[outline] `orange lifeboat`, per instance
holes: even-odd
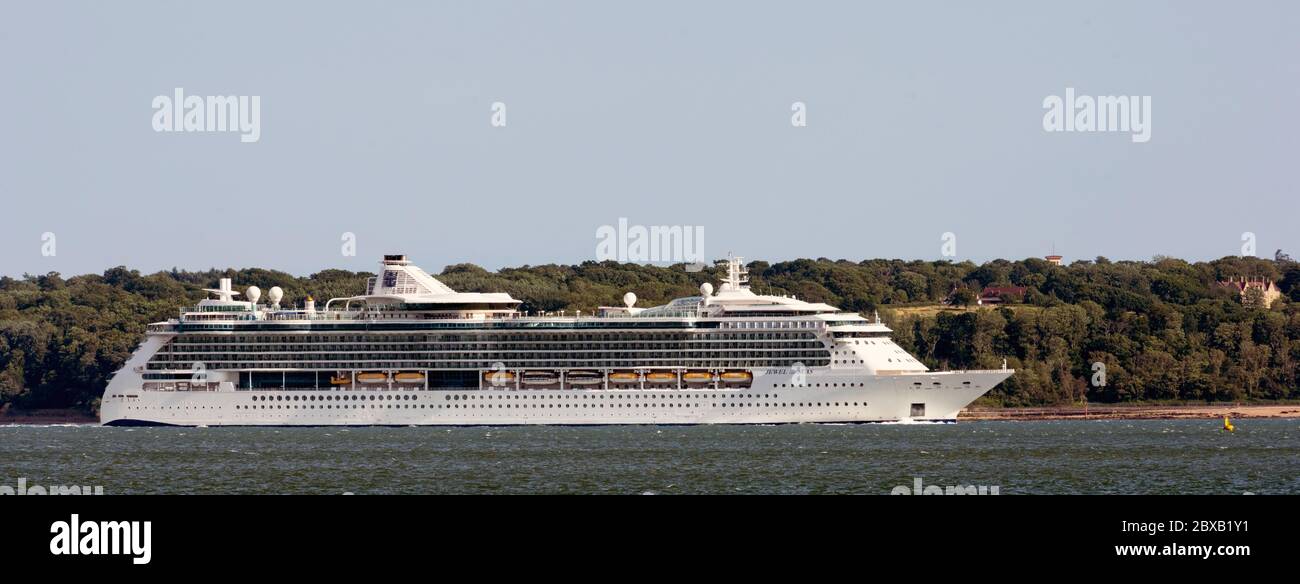
[[[490,384],[502,384],[512,382],[514,381],[516,377],[515,373],[508,371],[488,371],[483,374],[483,381]]]

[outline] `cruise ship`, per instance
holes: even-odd
[[[331,299],[320,309],[310,297],[301,306],[281,307],[284,291],[271,287],[263,304],[261,290],[251,286],[242,294],[225,278],[197,306],[181,310],[177,318],[149,325],[145,339],[107,385],[101,403],[101,422],[106,425],[257,426],[729,424],[834,423],[919,421],[954,422],[961,409],[1014,373],[1004,366],[999,370],[931,371],[891,340],[891,330],[879,321],[826,304],[753,292],[741,257],[729,258],[717,289],[705,282],[696,296],[677,299],[661,306],[637,308],[635,293],[627,292],[622,306],[602,307],[595,313],[528,314],[510,294],[456,292],[400,255],[388,255],[362,295]]]

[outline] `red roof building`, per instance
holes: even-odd
[[[1249,306],[1257,305],[1263,308],[1267,308],[1280,297],[1281,293],[1274,282],[1265,278],[1244,278],[1231,277],[1228,281],[1217,281],[1218,286],[1232,289],[1238,293],[1242,303]]]

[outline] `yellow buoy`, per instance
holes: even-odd
[[[1235,432],[1235,426],[1231,422],[1228,416],[1224,416],[1224,425],[1223,430],[1229,432]]]

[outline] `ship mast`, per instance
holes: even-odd
[[[744,288],[748,288],[748,271],[743,262],[743,257],[728,254],[727,265],[727,275],[724,281],[724,289],[737,290]]]

